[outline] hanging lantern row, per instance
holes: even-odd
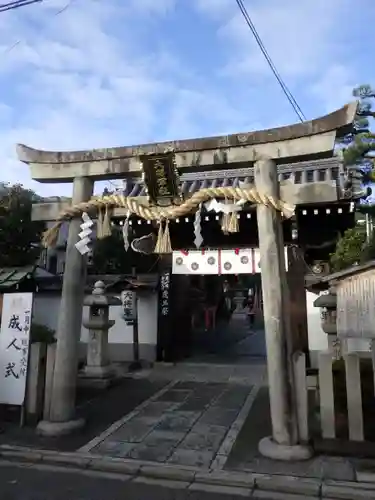
[[[313,213],[314,215],[318,215],[322,213],[324,213],[328,215],[331,214],[343,214],[344,212],[343,208],[339,207],[335,207],[333,208],[328,208],[322,209],[324,208],[318,209],[313,209]],[[306,215],[311,212],[311,210],[307,210],[305,209],[301,211],[302,215]],[[350,212],[353,212],[355,207],[354,208],[354,203],[351,203],[349,209]]]
[[[233,274],[237,275],[244,274],[256,274],[261,272],[261,254],[259,248],[246,248],[224,249],[217,249],[185,250],[173,251],[172,256],[172,274],[185,275],[212,275]],[[287,247],[284,247],[284,256],[285,270],[288,271]]]
[[[152,221],[149,220],[139,219],[136,221],[129,220],[128,224],[131,226],[136,224],[140,225],[144,224],[151,225]],[[182,218],[178,218],[173,221],[174,222],[178,224],[181,223],[187,223],[191,222],[195,219],[191,217],[186,217]],[[219,215],[211,216],[211,217],[207,215],[203,217],[202,216],[203,221],[208,222],[212,220],[220,221],[221,217]],[[112,221],[111,225],[118,225],[123,226],[124,224],[124,220],[121,220],[117,222]],[[253,214],[247,213],[246,216],[247,219],[251,219]],[[236,214],[236,218],[239,219],[241,218],[241,214]]]
[[[334,209],[330,208],[322,209],[313,209],[313,215],[319,215],[322,211],[327,215],[336,213],[341,214],[343,213],[343,208],[339,207]],[[143,219],[139,219],[136,221],[129,220],[129,225],[131,226],[137,224],[139,225],[144,224],[151,225],[152,221]],[[173,222],[178,224],[182,222],[189,223],[195,219],[192,217],[185,217],[181,218],[176,218]],[[202,221],[208,222],[212,220],[219,221],[221,217],[218,215],[212,216],[206,215],[202,217]],[[124,226],[124,221],[122,220],[118,222],[111,222],[112,226],[117,225]],[[302,215],[306,215],[312,211],[303,209],[301,213]],[[252,219],[252,213],[246,213],[246,219]],[[236,214],[236,219],[241,219],[241,214]]]
[[[313,209],[313,214],[318,215],[323,212],[328,215],[337,213],[338,214],[344,214],[343,208],[339,207],[340,208]],[[140,219],[136,221],[129,220],[129,226],[133,225],[138,224],[138,225],[145,224],[151,225],[151,221],[149,220]],[[221,217],[219,215],[211,216],[206,215],[202,217],[202,221],[208,222],[212,220],[219,221]],[[183,222],[188,223],[190,222],[195,218],[191,217],[184,217],[182,218],[177,218],[172,222],[179,223]],[[119,225],[121,226],[125,223],[122,220],[117,223],[112,221],[112,225]],[[301,211],[302,215],[307,215],[311,210],[305,209]],[[246,218],[251,219],[253,214],[250,213],[246,213]],[[241,219],[241,214],[236,214],[236,219]],[[350,209],[350,213],[354,210]]]

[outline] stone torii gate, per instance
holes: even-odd
[[[139,156],[152,153],[163,153],[167,150],[174,151],[177,167],[183,176],[184,171],[254,167],[255,187],[260,193],[293,204],[337,201],[340,194],[337,182],[328,179],[307,184],[295,184],[290,181],[279,182],[277,169],[288,163],[294,165],[324,158],[334,158],[335,139],[351,131],[358,103],[351,103],[336,111],[316,120],[268,130],[214,137],[152,144],[85,151],[55,152],[39,151],[23,145],[17,145],[18,158],[29,165],[31,178],[41,183],[73,183],[72,206],[91,199],[95,181],[140,177]],[[257,208],[257,215],[262,268],[262,275],[270,399],[273,436],[260,444],[261,453],[271,457],[289,459],[307,458],[310,454],[308,448],[302,446],[297,424],[293,374],[291,368],[292,341],[290,331],[286,277],[281,226],[281,214],[273,207],[259,204]],[[75,408],[78,344],[81,330],[83,295],[86,276],[86,261],[76,249],[81,220],[77,218],[70,222],[62,296],[58,320],[56,357],[51,406],[50,421],[39,422],[39,432],[50,435],[65,434],[82,426],[84,422],[76,419]],[[33,220],[55,221],[67,204],[57,203],[42,203],[33,206]],[[113,216],[126,216],[126,209],[115,208]]]

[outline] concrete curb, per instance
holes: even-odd
[[[3,445],[0,449],[0,458],[3,462],[34,465],[52,466],[63,469],[67,467],[80,471],[88,471],[100,473],[110,473],[127,477],[138,482],[146,482],[165,486],[187,488],[194,490],[207,491],[232,490],[233,494],[244,495],[244,491],[250,495],[253,491],[255,497],[264,498],[265,492],[269,492],[271,496],[266,498],[284,498],[277,495],[285,494],[292,495],[296,498],[328,498],[332,499],[355,498],[375,498],[375,481],[359,482],[359,480],[350,482],[338,481],[322,481],[318,479],[289,476],[260,474],[234,471],[218,470],[209,470],[205,471],[192,467],[182,467],[175,465],[166,465],[76,452],[62,452]]]

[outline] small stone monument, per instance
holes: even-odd
[[[108,331],[114,325],[115,320],[109,320],[109,307],[112,305],[121,305],[121,300],[113,296],[105,295],[105,285],[101,280],[95,283],[92,294],[84,298],[84,305],[89,306],[89,317],[83,321],[83,326],[88,329],[89,333],[87,348],[87,362],[82,377],[92,385],[99,385],[103,387],[110,385],[111,379],[113,375],[109,361],[108,350]]]

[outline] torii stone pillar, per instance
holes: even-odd
[[[53,436],[66,434],[83,426],[85,421],[75,418],[75,404],[78,364],[78,349],[82,325],[82,313],[86,275],[86,258],[79,253],[75,247],[79,239],[81,219],[75,219],[70,222],[61,300],[58,319],[56,352],[50,412],[50,421],[40,421],[37,429],[39,434]],[[74,179],[72,205],[87,201],[92,197],[94,182],[92,178],[79,177]]]
[[[272,436],[262,439],[259,444],[259,450],[261,454],[269,458],[281,460],[301,460],[310,458],[312,453],[310,448],[299,444],[296,403],[292,362],[292,343],[287,279],[286,275],[281,213],[269,206],[257,204],[257,217],[261,263],[261,272],[267,354],[268,380],[272,426]],[[280,197],[276,163],[269,158],[256,161],[254,170],[255,184],[259,193],[268,195],[277,200]]]

